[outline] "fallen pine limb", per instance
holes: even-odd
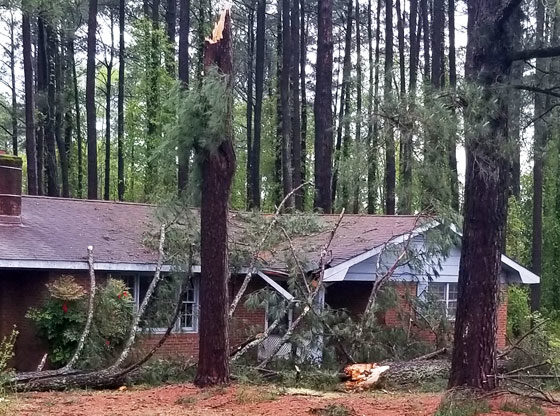
[[[442,348],[435,351],[416,358],[411,361],[417,361],[428,360],[433,358],[447,353],[447,348]]]

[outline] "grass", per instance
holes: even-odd
[[[235,394],[236,398],[236,402],[239,404],[252,404],[266,402],[276,400],[279,394],[275,391],[249,388],[242,387],[237,390]]]
[[[487,413],[491,411],[488,401],[480,398],[474,393],[469,391],[460,390],[449,392],[442,400],[434,416],[475,416],[481,414]]]
[[[517,400],[508,400],[503,403],[500,407],[500,411],[501,410],[517,414],[524,414],[528,416],[544,416],[545,414],[544,410],[536,403],[524,403]]]
[[[314,415],[325,416],[352,416],[356,414],[354,410],[342,404],[331,404],[323,408],[314,408],[310,410],[310,413]]]

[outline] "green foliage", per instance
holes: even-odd
[[[507,308],[508,312],[507,323],[507,334],[510,339],[514,339],[518,338],[527,332],[530,328],[530,323],[529,293],[526,287],[518,286],[508,286],[508,303]]]
[[[500,405],[500,410],[516,414],[523,414],[529,416],[543,416],[546,414],[544,410],[538,404],[533,402],[527,403],[522,402],[519,400],[507,400]]]
[[[9,335],[3,337],[0,343],[0,399],[3,399],[4,394],[6,390],[6,387],[14,372],[10,369],[9,364],[10,360],[14,357],[14,352],[15,344],[18,334],[15,325],[14,327]],[[0,410],[1,412],[1,405]]]
[[[91,368],[98,367],[112,356],[123,343],[126,337],[133,310],[133,299],[122,281],[109,278],[106,284],[98,287],[98,291],[95,298],[94,315],[92,326],[79,362],[80,366]],[[69,361],[75,351],[87,320],[87,306],[89,299],[83,296],[70,300],[56,298],[52,294],[40,308],[30,308],[26,316],[34,322],[37,328],[39,337],[46,341],[49,351],[48,356],[51,363],[55,366],[62,366]]]
[[[459,391],[450,391],[442,400],[434,416],[474,416],[490,412],[490,407],[487,401],[477,396],[474,392],[458,390]]]
[[[132,380],[135,384],[143,384],[151,386],[156,386],[175,383],[192,382],[196,373],[196,366],[182,358],[175,359],[170,358],[164,359],[153,359],[144,365],[131,376]]]
[[[356,415],[356,412],[352,409],[343,404],[330,404],[325,407],[316,408],[312,408],[310,411],[311,414],[322,416],[349,416]]]

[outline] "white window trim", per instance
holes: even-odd
[[[443,303],[445,306],[445,310],[446,318],[450,321],[455,321],[455,314],[450,315],[449,307],[449,303],[453,301],[457,303],[457,299],[451,300],[449,298],[449,293],[450,285],[453,284],[458,284],[455,282],[432,282],[428,283],[428,287],[425,289],[429,292],[429,285],[431,284],[444,285],[444,299],[438,299],[438,302]]]
[[[200,304],[199,303],[199,280],[196,276],[192,276],[192,282],[194,289],[194,304],[193,327],[181,327],[181,317],[180,315],[171,333],[198,333],[198,320]],[[122,277],[127,277],[125,276],[134,277],[134,286],[133,290],[134,296],[134,311],[136,312],[140,305],[140,280],[141,276],[146,276],[145,274],[140,273],[128,274],[122,275]],[[167,327],[155,328],[138,328],[139,332],[145,331],[151,334],[161,335],[167,331]],[[113,277],[119,277],[117,274]]]

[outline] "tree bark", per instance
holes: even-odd
[[[292,0],[290,29],[291,33],[291,51],[292,53],[290,61],[290,95],[291,103],[290,107],[291,123],[291,151],[292,183],[292,189],[298,188],[302,183],[302,172],[301,161],[302,157],[301,138],[301,109],[300,86],[300,29],[300,0]],[[294,205],[296,210],[303,211],[303,191],[301,188],[294,196]]]
[[[333,54],[332,27],[332,0],[318,0],[317,58],[316,69],[316,83],[314,107],[315,125],[315,168],[314,172],[315,182],[315,194],[314,207],[326,213],[332,212],[332,195],[331,191],[333,138],[332,89]]]
[[[457,133],[455,128],[453,128],[450,134],[448,152],[448,160],[451,178],[450,186],[451,188],[451,207],[457,212],[459,212],[459,187],[457,162],[456,153]],[[449,83],[452,90],[455,91],[457,83],[456,64],[455,35],[455,0],[448,0],[448,17],[449,39],[449,51],[448,55],[449,67]]]
[[[184,88],[188,89],[189,83],[189,43],[190,21],[190,0],[180,0],[179,37],[179,51],[178,64],[179,78]],[[187,188],[189,171],[189,167],[190,151],[186,149],[179,142],[178,151],[178,188],[180,193]]]
[[[38,117],[36,125],[37,155],[37,171],[38,195],[44,195],[45,191],[44,169],[45,163],[45,121],[48,113],[47,98],[47,86],[48,82],[47,61],[47,56],[44,19],[40,11],[37,20],[36,53],[36,79],[37,87],[36,102]]]
[[[255,98],[254,121],[254,131],[252,147],[250,154],[250,178],[252,194],[249,203],[249,208],[254,209],[259,209],[261,204],[260,154],[261,152],[262,113],[264,82],[265,44],[266,8],[266,0],[257,0],[256,23],[256,48],[255,71]]]
[[[16,73],[16,64],[15,60],[16,50],[16,43],[15,36],[16,26],[14,18],[13,11],[10,11],[11,13],[9,28],[10,44],[9,54],[10,62],[10,68],[11,82],[10,86],[11,92],[11,126],[12,152],[16,157],[18,154],[18,111],[17,96]]]
[[[117,110],[117,171],[118,179],[117,186],[118,200],[123,202],[124,198],[125,188],[124,165],[124,106],[125,50],[125,0],[119,0],[119,66]]]
[[[350,124],[349,114],[350,104],[350,83],[352,64],[351,60],[352,56],[352,10],[353,0],[347,0],[346,22],[342,81],[338,121],[337,136],[335,148],[335,155],[332,186],[332,203],[335,205],[337,193],[341,160],[346,160],[348,156],[348,147]],[[342,193],[341,206],[346,208],[348,197],[345,188]]]
[[[167,41],[168,43],[167,48],[167,52],[165,56],[165,60],[166,68],[167,72],[171,78],[175,78],[175,44],[176,32],[177,10],[177,0],[167,0],[167,5],[165,17],[166,23]]]
[[[207,40],[205,44],[204,65],[207,73],[211,66],[216,66],[219,72],[227,77],[227,90],[225,98],[228,102],[228,115],[225,122],[225,135],[216,151],[203,150],[202,158],[201,227],[201,273],[204,277],[200,285],[199,355],[197,373],[195,380],[196,386],[204,386],[227,383],[229,379],[228,291],[229,270],[228,265],[228,202],[232,180],[235,170],[235,155],[233,145],[232,114],[232,42],[230,13],[227,9],[222,14],[212,41]]]
[[[86,104],[87,138],[88,162],[88,199],[97,199],[98,195],[97,158],[96,115],[95,100],[96,44],[97,18],[97,0],[89,0],[88,15],[87,57],[86,80]]]
[[[423,76],[424,83],[428,83],[430,80],[430,67],[431,69],[430,60],[430,25],[429,21],[430,11],[428,5],[428,0],[420,0],[420,5],[422,22],[423,40],[423,47],[424,69],[424,78]]]
[[[290,0],[282,0],[281,4],[282,28],[282,64],[280,78],[280,96],[282,111],[282,182],[283,196],[289,195],[293,187],[292,145],[291,137],[292,129],[292,123],[290,103],[290,73],[292,52],[290,20]],[[294,198],[290,198],[286,206],[289,210],[294,207]]]
[[[146,133],[146,163],[144,183],[144,196],[147,200],[153,195],[158,181],[158,165],[154,156],[154,152],[157,146],[161,132],[158,111],[160,105],[159,94],[159,88],[160,78],[159,73],[161,61],[160,58],[160,31],[159,12],[160,0],[153,0],[151,12],[151,27],[150,42],[151,42],[147,77],[149,85],[146,98],[146,116],[147,120]]]
[[[481,91],[481,101],[473,104],[494,110],[471,115],[465,122],[473,127],[467,131],[466,143],[467,161],[465,182],[464,220],[458,286],[458,297],[451,373],[448,387],[465,386],[473,388],[489,390],[496,387],[496,336],[501,264],[501,255],[506,222],[509,167],[507,124],[507,100],[501,90],[509,75],[510,63],[508,57],[512,50],[511,21],[511,8],[504,8],[504,0],[475,1],[468,0],[468,37],[465,74],[468,81],[474,83]]]
[[[47,73],[47,95],[45,132],[46,160],[47,188],[47,195],[57,197],[60,195],[58,170],[56,151],[57,138],[56,115],[58,111],[56,103],[57,88],[56,85],[56,58],[58,46],[56,36],[53,28],[50,23],[45,23],[46,45]]]
[[[61,167],[66,166],[63,170],[63,187],[62,191],[64,197],[71,197],[70,181],[71,157],[74,128],[74,122],[72,114],[73,110],[71,99],[73,94],[72,79],[72,64],[70,51],[72,39],[72,33],[63,32],[65,33],[63,45],[63,50],[61,44],[61,50],[64,51],[62,59],[62,82],[59,94],[60,94],[64,112],[64,139],[62,149],[64,159],[61,159]]]
[[[23,55],[24,77],[25,103],[26,139],[27,179],[27,192],[31,195],[38,195],[37,172],[37,148],[35,136],[35,122],[34,118],[35,105],[33,80],[34,82],[33,71],[31,36],[30,13],[28,0],[24,0],[22,4],[23,13],[22,18],[22,43]]]
[[[72,74],[74,95],[75,115],[76,125],[77,147],[77,188],[78,198],[82,198],[83,194],[83,142],[81,126],[81,114],[78,91],[78,84],[76,66],[74,48],[74,38],[72,37],[70,41],[70,57],[72,69]]]
[[[385,121],[384,125],[385,153],[385,214],[390,215],[395,214],[395,184],[396,180],[395,151],[394,130],[390,122]],[[393,53],[393,7],[392,0],[385,0],[385,9],[386,13],[385,26],[385,54],[384,77],[384,101],[386,105],[393,101],[392,92]]]
[[[431,81],[434,88],[439,89],[443,88],[445,85],[445,69],[444,65],[445,55],[445,40],[444,36],[445,26],[445,9],[444,0],[433,0],[432,38],[432,56]]]
[[[308,123],[307,116],[308,112],[306,77],[307,51],[308,28],[308,24],[306,24],[305,0],[300,0],[300,78],[301,100],[301,158],[300,162],[301,172],[301,183],[305,183],[307,179],[306,154],[307,156],[307,127]],[[305,207],[306,190],[302,190],[301,195],[301,203],[302,207]]]
[[[371,0],[368,0],[368,37],[369,81],[368,122],[368,214],[375,214],[376,210],[378,194],[377,193],[377,162],[379,122],[378,116],[379,102],[378,96],[379,82],[380,33],[380,23],[382,0],[377,0],[376,15],[375,48],[375,59],[374,61],[372,44],[373,38],[372,33]]]
[[[534,158],[533,171],[533,201],[532,224],[531,269],[535,274],[540,275],[542,271],[543,193],[543,181],[544,155],[547,139],[547,124],[542,115],[546,112],[546,95],[539,93],[535,93],[534,98],[534,114],[535,118],[534,129],[533,160]],[[545,14],[545,3],[536,0],[536,47],[540,48],[544,46]],[[545,58],[536,58],[535,84],[546,90],[547,80],[546,73],[548,70]],[[540,284],[531,285],[531,311],[537,311],[540,306],[540,299],[541,295]]]
[[[360,24],[360,8],[359,1],[356,0],[355,5],[356,40],[356,119],[355,124],[356,134],[354,150],[357,154],[354,156],[359,157],[364,148],[362,145],[362,135],[361,131],[362,123],[362,66],[361,43],[361,38],[362,36]],[[358,214],[361,206],[360,195],[360,181],[360,175],[354,174],[352,178],[353,186],[353,198],[352,213]]]
[[[254,6],[254,0],[248,5],[247,18],[247,86],[246,119],[246,199],[246,205],[247,209],[251,209],[253,197],[252,179],[251,181],[252,170],[251,168],[252,154],[253,124],[253,111],[254,107],[253,92],[253,76],[254,72],[253,69],[255,42],[254,37],[254,17],[255,13]]]
[[[113,62],[114,52],[113,17],[113,13],[111,11],[110,18],[110,30],[111,34],[110,57],[108,62],[106,62],[106,68],[107,72],[106,76],[105,89],[106,100],[105,109],[105,124],[106,128],[105,135],[105,161],[104,184],[104,200],[110,200],[110,183],[111,161],[111,103],[112,81]]]

